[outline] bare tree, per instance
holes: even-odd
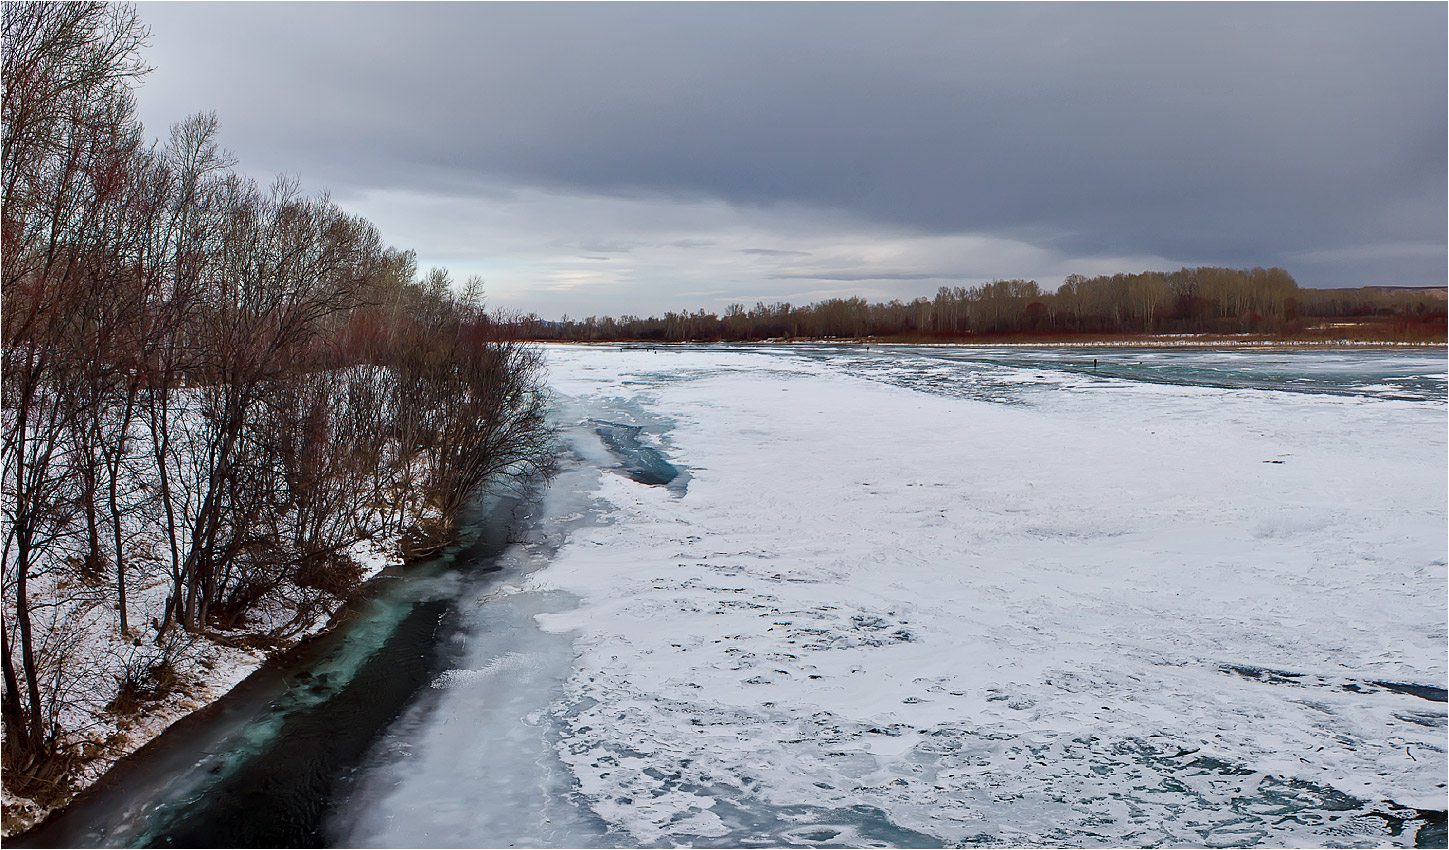
[[[274,624],[274,638],[295,634],[358,580],[345,550],[372,535],[411,528],[420,553],[450,540],[460,508],[485,485],[548,465],[538,352],[515,340],[512,325],[483,313],[482,279],[469,279],[458,293],[442,269],[417,280],[413,254],[382,247],[376,229],[324,199],[301,198],[295,181],[280,180],[266,192],[232,172],[214,114],[200,113],[175,126],[165,147],[142,147],[129,83],[145,70],[135,55],[145,35],[130,7],[83,2],[5,4],[3,208],[0,212],[3,387],[0,391],[5,525],[0,589],[3,751],[7,787],[58,779],[67,732],[58,725],[66,703],[95,702],[96,683],[108,681],[132,698],[162,690],[177,653],[194,638],[243,627],[262,601],[293,606],[291,622]],[[81,623],[112,604],[121,634],[132,632],[133,583],[170,588],[163,610],[142,610],[157,628],[156,641],[129,658],[88,658]],[[703,311],[681,317],[680,334],[719,333],[719,320]],[[166,557],[133,558],[130,544],[141,534],[164,542]]]
[[[5,590],[15,605],[6,607],[3,636],[5,754],[7,767],[27,774],[48,756],[57,735],[40,692],[42,673],[32,621],[28,582],[44,551],[68,533],[80,492],[74,472],[90,465],[77,463],[77,438],[98,401],[79,389],[70,319],[104,265],[107,202],[122,178],[123,150],[133,140],[132,101],[127,82],[145,71],[136,53],[146,36],[131,7],[84,2],[67,4],[15,3],[4,6],[3,154],[0,158],[4,194],[0,230],[3,249],[5,424],[3,455],[7,528],[3,558]]]

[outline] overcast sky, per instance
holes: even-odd
[[[142,3],[138,9],[153,32],[139,110],[151,137],[196,110],[217,111],[224,144],[259,181],[286,172],[377,224],[386,240],[462,277],[481,273],[493,305],[555,317],[634,313],[857,295],[876,300],[933,295],[937,287],[1021,276],[1054,288],[1066,274],[1175,269],[1184,265],[1283,266],[1304,286],[1443,285],[1446,277],[1446,7],[1444,3],[1133,4],[810,4]]]

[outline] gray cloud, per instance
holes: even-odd
[[[769,279],[780,280],[793,280],[862,281],[903,280],[925,280],[948,279],[952,276],[949,272],[918,273],[883,271],[857,272],[844,271],[797,273],[782,272],[769,275]]]
[[[772,257],[802,256],[810,256],[809,252],[804,251],[761,248],[746,248],[739,249],[739,253],[748,255]]]
[[[579,246],[580,250],[596,254],[611,254],[628,253],[639,247],[639,243],[624,241],[610,241],[590,240]]]
[[[259,172],[287,171],[332,188],[341,201],[384,189],[501,203],[523,187],[583,198],[624,198],[667,206],[717,200],[749,212],[796,205],[920,234],[990,234],[1073,256],[1157,256],[1212,263],[1284,265],[1307,285],[1355,285],[1365,280],[1441,284],[1445,278],[1446,7],[1441,4],[789,4],[145,3],[140,14],[155,27],[154,76],[140,95],[143,118],[163,125],[201,107],[219,111],[227,145]],[[719,238],[704,234],[674,241],[713,245]]]

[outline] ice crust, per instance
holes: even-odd
[[[482,606],[522,605],[530,624],[435,683],[438,702],[397,735],[412,760],[377,770],[353,843],[476,843],[485,824],[490,842],[646,845],[896,845],[1036,843],[1088,846],[1300,844],[1347,846],[1413,842],[1392,820],[1404,807],[1443,810],[1445,801],[1446,559],[1445,403],[1439,398],[1191,386],[1087,375],[1045,361],[1021,365],[968,364],[903,353],[838,354],[730,350],[624,351],[602,347],[548,346],[551,383],[576,422],[626,423],[688,477],[688,490],[649,485],[586,462],[591,448],[580,447],[573,484],[591,516]],[[513,820],[478,793],[481,774],[519,775],[551,811]],[[399,818],[422,800],[442,798],[427,839],[410,840]],[[494,696],[477,724],[458,717],[495,680],[520,692]],[[467,743],[525,728],[531,737],[522,749]],[[519,648],[552,647],[534,663]]]

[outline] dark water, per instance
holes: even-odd
[[[677,479],[680,472],[656,450],[641,441],[642,426],[595,420],[591,420],[595,431],[611,454],[617,458],[620,471],[636,482],[653,486],[668,485]]]
[[[1223,671],[1233,673],[1244,678],[1271,684],[1298,687],[1328,687],[1344,692],[1369,694],[1386,691],[1414,696],[1430,702],[1443,703],[1449,700],[1449,694],[1445,688],[1424,684],[1341,678],[1331,679],[1320,676],[1241,665],[1228,664],[1222,667]]]

